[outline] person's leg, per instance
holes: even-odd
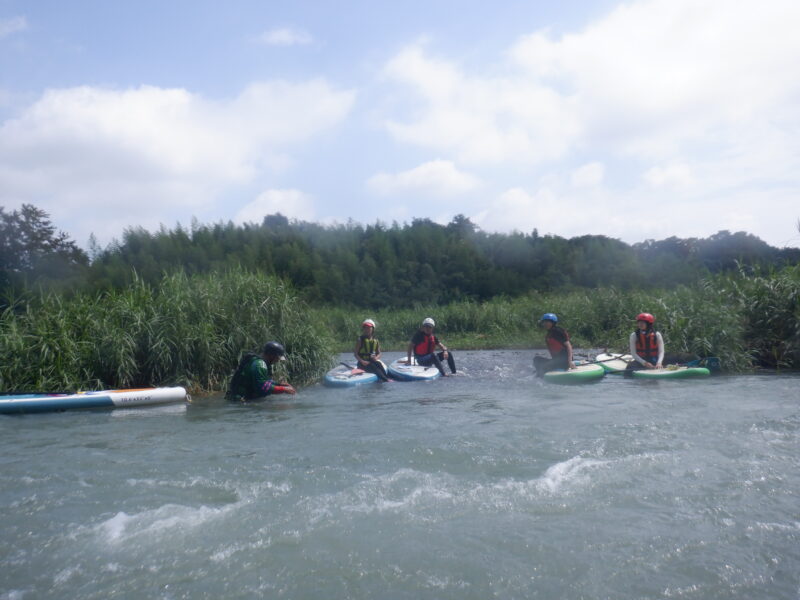
[[[623,373],[624,377],[632,377],[633,371],[643,370],[645,367],[635,360],[631,360],[628,364],[624,372]]]
[[[381,362],[374,360],[375,361],[370,361],[369,365],[364,369],[377,375],[381,381],[389,381],[388,375],[383,366]]]
[[[542,377],[546,373],[554,370],[565,369],[567,368],[567,362],[566,357],[557,356],[557,357],[548,359],[544,356],[536,356],[534,359],[534,365],[536,369],[538,377]]]
[[[451,373],[456,374],[456,369],[454,359],[452,352],[448,351],[448,355],[447,362],[450,369]],[[439,361],[443,360],[443,352],[440,352],[438,355]]]
[[[443,366],[439,358],[434,352],[430,354],[422,355],[421,356],[417,355],[416,358],[417,364],[424,366],[435,366],[439,370],[441,374],[446,376]]]

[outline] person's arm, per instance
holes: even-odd
[[[265,362],[262,360],[255,365],[255,378],[256,388],[261,392],[262,396],[274,394],[280,394],[284,393],[295,394],[296,390],[292,386],[285,382],[277,383],[271,376]]]
[[[376,360],[380,360],[381,356],[380,342],[376,340],[375,352],[374,359]]]
[[[570,341],[567,339],[564,345],[567,350],[567,356],[568,360],[567,368],[569,369],[575,367],[573,360],[573,348]]]
[[[661,332],[656,332],[656,336],[658,348],[658,358],[656,368],[663,368],[663,361],[665,352],[663,338]]]
[[[435,337],[435,342],[438,347],[443,351],[443,356],[446,358],[448,354],[448,350],[446,346],[441,342],[438,337]]]
[[[414,346],[414,345],[413,341],[410,341],[407,350],[407,362],[410,366],[411,362],[411,358]]]

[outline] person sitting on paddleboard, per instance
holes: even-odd
[[[456,368],[453,355],[441,342],[433,333],[435,323],[433,319],[429,317],[422,322],[422,326],[413,336],[409,344],[407,351],[407,363],[412,365],[411,360],[412,352],[418,365],[427,366],[435,365],[443,376],[447,376],[441,362],[446,360],[452,374],[456,374]],[[435,351],[437,347],[442,350],[437,354]]]
[[[626,372],[629,373],[635,370],[662,368],[664,360],[664,344],[662,334],[654,329],[655,317],[649,313],[641,313],[636,317],[637,329],[631,333],[629,340],[630,353],[633,359],[626,368]]]
[[[554,370],[574,368],[573,351],[568,332],[558,325],[558,317],[553,313],[545,313],[539,320],[539,326],[546,329],[545,341],[551,356],[548,360],[545,356],[538,355],[534,357],[534,364],[538,378],[546,373]]]
[[[285,381],[275,382],[273,375],[273,366],[277,361],[286,361],[284,348],[279,342],[271,341],[264,345],[260,354],[249,352],[244,355],[232,377],[225,398],[232,401],[244,401],[262,399],[273,394],[295,394],[296,390]]]
[[[366,319],[362,324],[362,334],[357,340],[354,352],[354,355],[360,368],[367,372],[374,373],[382,382],[390,381],[382,362],[380,362],[381,353],[379,341],[374,337],[375,323],[372,319]]]

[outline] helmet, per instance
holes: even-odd
[[[424,326],[428,326],[435,327],[435,323],[433,319],[429,317],[423,320],[422,324],[423,328]]]
[[[375,327],[375,323],[374,320],[370,319],[367,319],[362,322],[362,327],[367,325],[372,327],[374,328]]]
[[[553,313],[546,313],[542,315],[542,316],[539,320],[540,323],[544,321],[552,321],[554,324],[558,322],[558,317]]]
[[[262,350],[262,354],[277,356],[281,360],[285,360],[285,349],[283,345],[275,341],[269,341],[263,346]]]
[[[644,321],[650,324],[654,324],[655,319],[653,315],[649,313],[641,313],[636,317],[636,321]]]

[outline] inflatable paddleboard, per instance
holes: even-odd
[[[405,362],[406,357],[395,360],[388,366],[388,372],[391,378],[403,381],[419,381],[432,380],[441,376],[441,374],[435,366],[428,367],[416,364],[413,357],[411,366]]]
[[[55,393],[4,395],[0,395],[0,414],[44,412],[52,412],[73,409],[98,408],[118,408],[147,406],[182,402],[191,400],[184,387],[170,387],[168,388],[152,388],[109,390],[88,392],[80,392],[75,394]]]
[[[601,353],[595,357],[594,362],[596,362],[608,373],[612,374],[624,372],[629,362],[632,362],[632,356],[629,354]]]
[[[708,368],[700,367],[674,366],[670,365],[660,369],[645,369],[633,371],[632,375],[634,378],[649,379],[679,379],[710,376],[710,372]]]
[[[544,382],[569,385],[586,383],[599,380],[604,376],[606,372],[604,368],[597,364],[579,364],[574,369],[550,371],[543,376]]]
[[[326,373],[323,380],[325,385],[333,387],[353,387],[364,384],[377,382],[379,378],[376,374],[365,371],[359,368],[352,368],[344,364],[340,364]]]

